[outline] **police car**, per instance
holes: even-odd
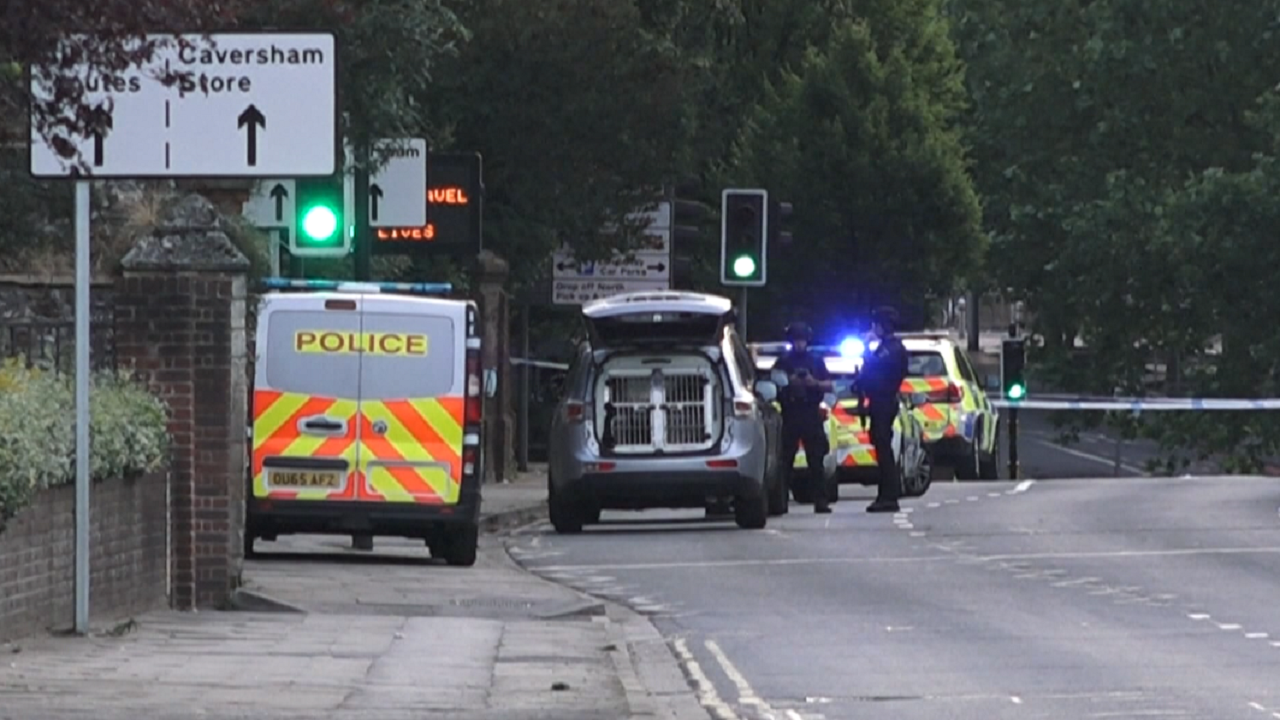
[[[877,456],[869,434],[869,418],[865,423],[859,411],[859,399],[852,389],[852,382],[861,364],[865,345],[859,338],[849,338],[836,347],[812,346],[811,351],[821,355],[835,385],[835,392],[828,394],[819,409],[825,418],[830,451],[824,459],[824,472],[829,484],[827,494],[833,501],[838,500],[838,487],[842,484],[874,485],[879,481]],[[894,425],[893,446],[899,472],[902,478],[902,492],[905,497],[919,497],[927,492],[933,477],[932,459],[924,442],[923,428],[912,409],[924,401],[924,395],[903,391]],[[769,379],[778,357],[790,351],[790,344],[785,342],[755,343],[750,346],[759,379]],[[813,502],[805,482],[791,482],[793,496],[798,503]],[[799,452],[793,468],[793,479],[802,477],[808,465],[805,453]]]
[[[999,412],[991,403],[966,352],[947,330],[897,333],[909,355],[908,376],[903,385],[904,392],[923,394],[925,401],[912,411],[923,428],[925,444],[931,449],[934,463],[941,468],[952,468],[956,478],[962,480],[999,480]]]
[[[271,279],[258,309],[251,411],[252,443],[247,499],[246,555],[254,551],[257,539],[272,540],[289,533],[326,533],[371,538],[377,534],[423,539],[433,555],[457,566],[471,566],[476,562],[480,504],[482,399],[481,341],[475,302],[437,297],[451,290],[448,285]]]

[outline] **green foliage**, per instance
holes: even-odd
[[[517,282],[548,272],[550,253],[565,242],[583,257],[605,257],[612,248],[628,248],[634,227],[613,237],[600,231],[611,223],[622,226],[622,217],[650,199],[675,169],[684,143],[686,114],[682,64],[670,45],[642,29],[639,13],[631,3],[612,0],[460,0],[454,7],[472,36],[456,57],[441,64],[431,96],[440,123],[449,128],[456,148],[481,151],[487,192],[485,200],[485,245],[510,261]]]
[[[964,106],[962,71],[935,3],[924,0],[910,3],[865,3],[866,19],[845,22],[833,32],[828,45],[811,49],[797,70],[785,72],[768,91],[738,143],[735,160],[723,175],[725,184],[757,184],[795,205],[795,247],[771,249],[770,278],[782,281],[763,293],[769,306],[837,327],[878,303],[895,302],[922,322],[926,301],[947,296],[976,266],[985,242],[978,199],[968,175],[957,115]]]
[[[25,506],[39,490],[74,481],[75,434],[74,396],[69,378],[9,363],[0,367],[0,526]],[[157,470],[166,463],[169,445],[165,404],[122,374],[98,373],[91,382],[91,475],[94,479],[121,478]]]
[[[993,0],[954,0],[949,7],[969,73],[976,178],[985,197],[986,221],[994,238],[987,264],[989,285],[1028,302],[1035,332],[1045,340],[1037,355],[1055,385],[1067,390],[1141,395],[1151,391],[1214,397],[1274,396],[1273,339],[1269,234],[1278,210],[1272,183],[1279,112],[1272,87],[1280,70],[1274,48],[1276,3],[1230,0],[1208,5],[1189,0],[1083,0],[1010,4]],[[1143,432],[1190,456],[1225,456],[1229,467],[1249,467],[1277,445],[1276,423],[1244,413],[1164,414],[1144,423]]]

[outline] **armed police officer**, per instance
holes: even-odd
[[[885,306],[874,310],[872,317],[872,339],[856,384],[866,404],[866,414],[870,416],[870,435],[876,454],[879,476],[878,496],[867,508],[867,512],[898,512],[901,483],[892,447],[893,425],[898,412],[898,395],[908,369],[908,355],[900,339],[894,335],[900,318],[894,308]]]
[[[781,459],[784,472],[791,472],[799,446],[803,442],[806,459],[808,482],[814,502],[815,513],[831,513],[830,500],[827,496],[824,474],[824,459],[828,451],[828,439],[820,408],[824,395],[832,390],[834,386],[823,359],[808,350],[813,331],[802,321],[787,326],[786,334],[791,346],[790,352],[780,357],[773,368],[773,375],[784,374],[786,381],[779,394],[783,418],[783,450]]]

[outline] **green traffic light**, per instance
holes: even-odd
[[[739,278],[745,278],[750,277],[755,274],[757,265],[753,257],[747,255],[741,255],[734,260],[732,267],[735,276]]]
[[[1007,393],[1008,397],[1013,400],[1021,400],[1025,395],[1025,386],[1018,384],[1014,384],[1009,387]]]
[[[338,228],[338,216],[331,208],[324,206],[316,206],[306,211],[303,218],[302,229],[306,236],[313,240],[326,240],[334,237]]]

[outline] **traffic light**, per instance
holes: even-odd
[[[768,211],[769,207],[767,191],[762,189],[725,189],[722,193],[721,221],[722,225],[721,282],[725,286],[758,287],[766,285],[767,273]]]
[[[289,254],[299,257],[343,257],[350,252],[352,239],[345,217],[346,204],[344,200],[344,175],[340,173],[330,177],[316,178],[300,178],[296,180],[296,217],[294,230],[290,235]]]
[[[793,240],[791,232],[785,228],[787,220],[791,217],[793,210],[792,204],[788,202],[771,201],[769,206],[768,219],[768,244],[776,247],[789,245]]]
[[[1002,341],[1001,360],[1001,383],[1003,395],[1006,400],[1017,401],[1025,399],[1027,395],[1027,387],[1025,377],[1025,338],[1007,338]]]

